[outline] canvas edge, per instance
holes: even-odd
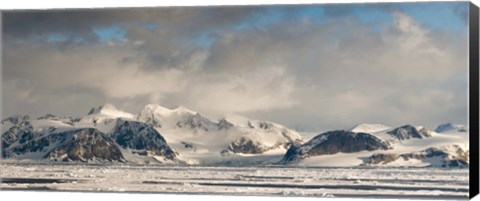
[[[469,195],[470,199],[479,194],[479,146],[479,113],[480,115],[479,106],[479,8],[471,2],[469,4],[469,74],[469,120],[470,140],[469,138],[470,155],[469,186]]]

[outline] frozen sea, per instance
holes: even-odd
[[[15,162],[7,162],[3,161],[0,166],[1,170],[0,175],[2,179],[0,185],[1,190],[69,191],[121,192],[167,193],[248,195],[265,196],[344,197],[440,199],[468,199],[469,183],[469,169],[425,168],[393,168],[353,167],[349,168],[341,167],[212,167],[204,166],[155,166],[121,165],[77,164]]]

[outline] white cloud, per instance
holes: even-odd
[[[218,75],[211,80],[206,82],[201,78],[192,83],[191,88],[185,95],[191,100],[190,104],[196,108],[205,111],[210,111],[227,113],[234,112],[261,111],[268,111],[273,109],[288,108],[298,103],[291,95],[296,88],[294,78],[286,74],[285,69],[281,67],[260,67],[250,72],[242,74],[228,74]]]

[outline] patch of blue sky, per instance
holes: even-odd
[[[377,32],[381,30],[385,27],[392,24],[394,20],[392,13],[395,10],[402,12],[412,17],[419,22],[422,27],[432,30],[438,30],[449,31],[459,33],[463,33],[467,30],[466,19],[462,19],[462,14],[467,12],[468,6],[468,2],[422,2],[420,3],[404,3],[382,4],[370,5],[366,4],[336,5],[281,6],[272,6],[252,15],[244,21],[235,25],[235,30],[243,30],[255,28],[260,28],[287,20],[297,20],[307,18],[311,21],[322,22],[331,18],[341,18],[351,16],[363,23],[371,25],[373,31]],[[335,8],[338,6],[347,6],[343,9],[339,9],[339,14],[334,16],[330,15],[325,15],[325,9]]]
[[[113,26],[103,27],[98,27],[93,29],[93,32],[99,37],[99,41],[101,42],[105,42],[113,40],[125,40],[126,36],[126,31],[122,27],[115,25],[111,25]]]
[[[277,7],[270,7],[265,9],[251,15],[244,21],[234,25],[234,29],[238,31],[265,27],[276,23],[281,22],[285,14],[285,10],[281,8]]]
[[[394,19],[393,15],[389,12],[384,11],[386,10],[376,9],[356,9],[354,13],[354,15],[360,22],[370,24],[372,27],[373,32],[377,32],[383,29],[387,26],[392,24],[394,20]]]
[[[62,33],[53,33],[48,35],[47,34],[46,39],[44,38],[46,37],[35,37],[32,39],[46,40],[46,41],[50,43],[65,42],[67,41],[72,42],[78,44],[86,44],[87,42],[83,37],[79,36],[74,36]]]
[[[467,31],[466,19],[461,19],[467,15],[462,17],[462,13],[466,13],[468,9],[468,2],[429,2],[423,3],[406,3],[400,4],[401,11],[415,18],[419,22],[421,26],[431,30],[437,30],[450,31],[456,33],[463,33]]]
[[[313,5],[302,8],[298,9],[299,10],[295,12],[295,10],[291,15],[287,15],[290,17],[294,20],[297,20],[308,19],[314,22],[318,22],[320,23],[324,22],[326,18],[325,13],[325,9],[323,6],[317,5]]]
[[[212,34],[214,33],[211,31],[205,31],[198,33],[198,34],[190,39],[182,42],[185,45],[193,45],[191,44],[201,47],[209,48],[215,41],[215,37]]]
[[[344,13],[337,16],[330,16],[325,14],[325,9],[330,9],[327,7],[334,7],[337,5],[324,5],[292,6],[274,6],[266,9],[259,13],[254,14],[244,21],[234,26],[236,30],[245,30],[255,28],[260,28],[285,21],[299,21],[307,19],[311,22],[316,22],[316,24],[322,24],[330,18],[340,18],[353,16],[361,22],[371,24],[374,31],[378,31],[387,25],[391,24],[393,21],[393,17],[390,12],[382,9],[373,9],[363,5],[355,5],[351,5],[351,9],[347,9],[350,13]]]

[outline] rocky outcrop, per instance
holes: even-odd
[[[183,119],[182,120],[177,122],[176,125],[179,128],[191,129],[194,130],[199,129],[204,131],[207,132],[214,129],[217,130],[221,128],[214,122],[203,116],[198,113],[197,113],[193,115],[188,115]]]
[[[79,120],[80,119],[74,119],[70,117],[59,117],[55,115],[51,114],[47,114],[47,115],[42,116],[36,119],[39,120],[46,120],[59,121],[68,125],[69,125],[73,126],[75,122]]]
[[[402,141],[415,138],[420,139],[428,137],[431,137],[431,131],[426,128],[420,128],[419,130],[415,127],[411,125],[407,125],[399,127],[387,132],[387,134],[391,135],[394,138],[400,141]]]
[[[105,134],[93,128],[87,128],[65,133],[55,134],[63,137],[68,139],[62,140],[61,145],[55,148],[48,153],[45,158],[52,160],[59,161],[76,161],[87,162],[97,160],[101,161],[120,162],[126,162],[121,152],[113,140]]]
[[[396,160],[400,158],[400,155],[396,154],[383,153],[381,154],[374,154],[367,159],[368,160],[367,164],[387,164]]]
[[[246,137],[242,137],[234,141],[229,145],[228,150],[234,153],[251,154],[260,154],[268,150],[269,148],[264,146],[259,142]]]
[[[17,142],[21,144],[26,142],[32,139],[36,136],[36,133],[34,132],[32,124],[31,124],[29,116],[15,116],[17,117],[12,117],[2,120],[2,128],[7,130],[2,134],[2,148],[4,149]]]
[[[2,152],[2,157],[7,158],[16,158],[25,154],[36,155],[37,159],[44,158],[57,161],[77,161],[86,162],[94,160],[103,161],[116,161],[123,162],[124,160],[120,151],[111,138],[94,128],[84,128],[82,129],[77,129],[64,132],[55,133],[42,136],[23,142],[19,140],[14,144],[8,147],[3,147]]]
[[[349,153],[362,151],[385,150],[391,148],[388,143],[370,134],[366,133],[355,133],[350,131],[340,130],[332,131],[320,134],[304,144],[300,146],[292,145],[284,156],[281,163],[288,163],[293,162],[309,157],[322,155],[339,153],[340,152],[345,153]]]
[[[227,130],[233,127],[234,125],[226,120],[227,119],[221,119],[218,123],[218,130]]]
[[[166,141],[160,133],[153,127],[145,123],[135,121],[131,121],[119,119],[116,124],[111,134],[112,137],[118,145],[124,148],[128,148],[136,151],[137,152],[146,151],[148,155],[161,156],[171,160],[175,159],[177,154],[168,145]]]
[[[401,154],[389,154],[385,153],[379,154],[374,154],[368,158],[365,164],[368,165],[388,165],[394,162],[398,162],[396,165],[404,164],[417,166],[415,165],[430,164],[425,166],[444,167],[469,167],[469,152],[457,145],[449,145],[451,146],[433,147],[429,148],[421,151]],[[409,161],[411,163],[405,163]]]
[[[466,126],[458,124],[449,123],[445,123],[440,125],[435,129],[435,132],[441,133],[446,132],[452,132],[450,131],[457,132],[466,133],[468,132],[468,128]]]

